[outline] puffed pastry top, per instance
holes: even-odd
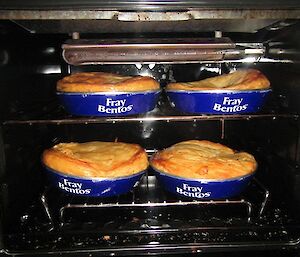
[[[95,142],[77,143],[60,143],[51,148],[44,151],[42,156],[42,160],[45,165],[50,168],[61,173],[78,177],[91,178],[114,178],[127,176],[135,174],[145,170],[148,166],[148,159],[145,150],[136,144],[123,143],[119,142],[103,142],[93,141]]]
[[[201,141],[197,140],[191,140],[187,141],[181,142],[156,153],[151,160],[151,166],[156,170],[183,178],[216,180],[221,180],[235,178],[253,173],[257,169],[257,164],[255,159],[252,155],[245,152],[236,152],[230,148],[224,145],[204,140]]]
[[[251,90],[266,89],[270,88],[270,83],[266,76],[258,70],[252,69],[242,69],[231,73],[213,77],[197,81],[189,82],[185,82],[171,83],[167,85],[167,90],[184,90],[190,91],[213,90]]]
[[[71,75],[65,77],[57,82],[57,91],[60,92],[76,93],[109,92],[135,92],[157,90],[159,89],[159,83],[154,79],[150,77],[146,76],[125,76],[111,73],[103,72],[82,72],[80,73],[75,73]]]

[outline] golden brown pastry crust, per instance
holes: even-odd
[[[124,76],[116,74],[111,73],[99,72],[84,72],[80,73],[76,73],[69,76],[65,77],[57,82],[57,91],[62,92],[81,92],[85,93],[96,92],[133,92],[140,91],[159,90],[159,83],[151,77],[143,76],[137,76],[133,77],[129,76]]]
[[[190,140],[182,142],[176,144],[155,154],[151,160],[151,164],[155,169],[173,175],[185,178],[200,179],[207,179],[218,180],[229,179],[238,177],[253,173],[256,170],[257,164],[253,156],[245,152],[235,152],[230,148],[220,144],[208,141]]]
[[[45,150],[42,156],[42,161],[47,167],[65,174],[81,177],[90,178],[112,178],[128,176],[144,170],[148,167],[148,159],[145,150],[138,145],[118,142],[101,142],[93,141],[95,142],[79,143],[61,143],[49,149]]]
[[[266,76],[259,71],[254,69],[248,69],[246,70],[239,70],[231,73],[218,76],[198,81],[191,82],[173,83],[168,84],[167,87],[168,90],[187,90],[191,91],[204,90],[215,90],[219,89],[226,90],[247,90],[266,89],[270,88],[270,83]]]

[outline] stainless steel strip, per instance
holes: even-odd
[[[194,37],[196,38],[121,38],[117,40],[113,39],[95,39],[69,40],[64,44],[62,45],[62,49],[75,49],[98,48],[119,48],[123,49],[130,48],[136,49],[141,48],[151,48],[155,49],[160,48],[166,49],[175,48],[191,48],[226,49],[235,48],[235,43],[232,42],[230,38],[226,37],[220,38],[200,38]],[[244,43],[239,45],[245,47],[248,45],[252,48],[264,48],[263,44],[250,44]]]
[[[143,61],[139,63],[146,64],[154,64],[152,63],[159,64],[182,64],[203,63],[207,64],[214,63],[258,63],[256,62],[263,63],[299,63],[300,61],[288,59],[283,59],[273,60],[275,59],[253,56],[249,56],[239,59],[233,59],[211,60],[183,60],[185,61],[180,60],[172,61],[173,60],[153,61]],[[90,62],[86,62],[82,65],[109,64],[136,64],[140,62],[135,61],[131,61],[125,60],[127,61],[104,61]]]
[[[173,20],[181,21],[195,19],[271,19],[275,20],[280,19],[300,19],[300,10],[298,9],[255,9],[239,9],[231,8],[225,9],[207,9],[203,8],[199,9],[195,9],[187,11],[172,12],[143,12],[139,11],[135,12],[128,12],[112,10],[33,10],[0,10],[0,19],[23,20],[58,20],[62,19],[66,20],[77,19],[85,19],[92,20],[90,19],[107,20],[116,19],[123,22],[134,21],[142,21],[146,22],[153,21],[175,21]]]

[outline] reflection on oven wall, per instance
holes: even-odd
[[[128,220],[120,218],[117,210],[92,213],[91,216],[79,212],[74,216],[66,211],[64,218],[66,222],[61,231],[54,227],[54,233],[47,234],[52,227],[41,205],[35,202],[44,190],[47,183],[43,173],[40,157],[43,150],[61,142],[81,142],[97,140],[106,141],[121,141],[139,144],[151,153],[181,141],[192,139],[205,139],[223,143],[233,148],[251,152],[261,165],[256,175],[271,192],[271,200],[267,214],[249,225],[244,219],[226,221],[227,230],[231,224],[249,226],[264,226],[270,223],[274,226],[294,226],[299,203],[299,172],[297,164],[299,160],[298,142],[299,138],[299,124],[296,115],[299,111],[299,64],[291,62],[283,63],[236,63],[226,62],[222,63],[134,65],[104,65],[77,67],[67,65],[61,61],[60,45],[65,40],[64,36],[27,35],[22,33],[16,37],[22,38],[23,46],[22,51],[12,37],[1,43],[6,54],[0,67],[1,73],[1,114],[3,120],[23,120],[58,119],[57,123],[6,123],[2,130],[4,151],[6,160],[1,177],[1,188],[3,217],[7,222],[4,229],[8,235],[5,242],[11,250],[30,249],[32,245],[47,251],[47,244],[54,250],[56,246],[63,248],[89,249],[90,245],[103,248],[132,241],[136,244],[161,241],[181,243],[175,234],[189,242],[195,243],[200,237],[205,244],[215,240],[219,243],[223,241],[230,242],[231,237],[226,234],[215,235],[208,231],[189,233],[184,230],[187,225],[191,228],[192,220],[200,227],[206,226],[197,215],[198,209],[181,207],[179,212],[175,208],[147,210],[147,214],[140,210],[122,210],[121,214],[127,215]],[[265,118],[236,120],[199,120],[175,121],[169,120],[128,122],[86,123],[65,124],[59,121],[69,118],[55,97],[55,85],[57,80],[67,73],[82,71],[108,71],[133,75],[150,75],[157,79],[163,87],[169,82],[196,80],[229,72],[244,67],[254,67],[264,72],[271,81],[274,93],[263,111],[271,115]],[[147,227],[151,229],[179,228],[185,232],[176,232],[168,237],[150,235],[150,239],[130,237],[123,238],[119,235],[105,235],[100,238],[98,229],[103,233],[117,228],[131,231]],[[257,232],[259,240],[282,241],[292,243],[300,237],[296,230],[281,229],[269,232],[269,238],[260,231],[243,231],[236,234],[246,236],[249,241],[254,240]],[[42,239],[30,236],[32,231],[50,236],[44,246]],[[157,107],[163,112],[169,107],[163,94]],[[225,226],[221,219],[207,220],[210,227]],[[140,198],[148,200],[142,190],[156,183],[148,180],[141,189]],[[200,209],[201,219],[206,220],[205,214],[211,215],[211,209]],[[191,211],[187,214],[190,224],[182,224],[186,210]],[[104,225],[92,223],[102,215]],[[74,232],[83,233],[82,238],[74,238]],[[86,234],[96,231],[95,235],[91,235],[85,242]],[[118,216],[117,222],[110,222],[113,215]],[[18,241],[23,235],[25,239],[19,246]],[[157,222],[161,214],[164,223]],[[279,117],[280,113],[291,115]],[[223,215],[218,208],[218,217]],[[239,219],[244,214],[236,213]],[[143,224],[142,217],[149,222]],[[151,191],[151,195],[157,196],[156,192]],[[124,225],[116,224],[122,221]],[[228,214],[227,209],[224,216]]]

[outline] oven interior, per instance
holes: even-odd
[[[0,97],[1,127],[0,148],[1,248],[8,254],[29,254],[89,252],[106,255],[157,254],[212,252],[244,250],[297,249],[300,241],[300,205],[299,140],[300,80],[299,51],[300,25],[298,21],[271,31],[268,26],[255,32],[224,32],[223,36],[229,37],[234,43],[261,44],[265,50],[262,56],[248,56],[235,59],[178,63],[152,63],[148,64],[134,63],[103,64],[78,66],[69,65],[63,60],[61,45],[71,37],[67,34],[51,33],[30,33],[11,21],[0,21],[1,40],[0,45]],[[40,159],[42,151],[60,142],[111,141],[115,140],[136,143],[147,149],[149,157],[156,151],[187,139],[205,139],[226,144],[232,148],[253,153],[259,164],[255,178],[239,197],[214,201],[197,201],[178,197],[162,190],[150,168],[139,184],[128,194],[113,198],[102,199],[70,196],[48,186]],[[55,89],[57,80],[70,73],[81,71],[106,71],[132,75],[150,75],[157,79],[163,88],[169,81],[190,81],[222,74],[240,68],[255,68],[261,70],[271,81],[273,92],[264,109],[259,114],[235,115],[189,115],[177,112],[169,104],[166,95],[162,93],[156,108],[148,114],[119,118],[75,117],[66,113],[56,98]],[[168,33],[167,37],[215,37],[213,32],[192,32],[186,33]],[[99,34],[81,33],[81,38],[119,38],[120,34],[107,33]],[[164,38],[166,33],[147,33],[141,34],[131,34],[123,36],[146,38]]]

